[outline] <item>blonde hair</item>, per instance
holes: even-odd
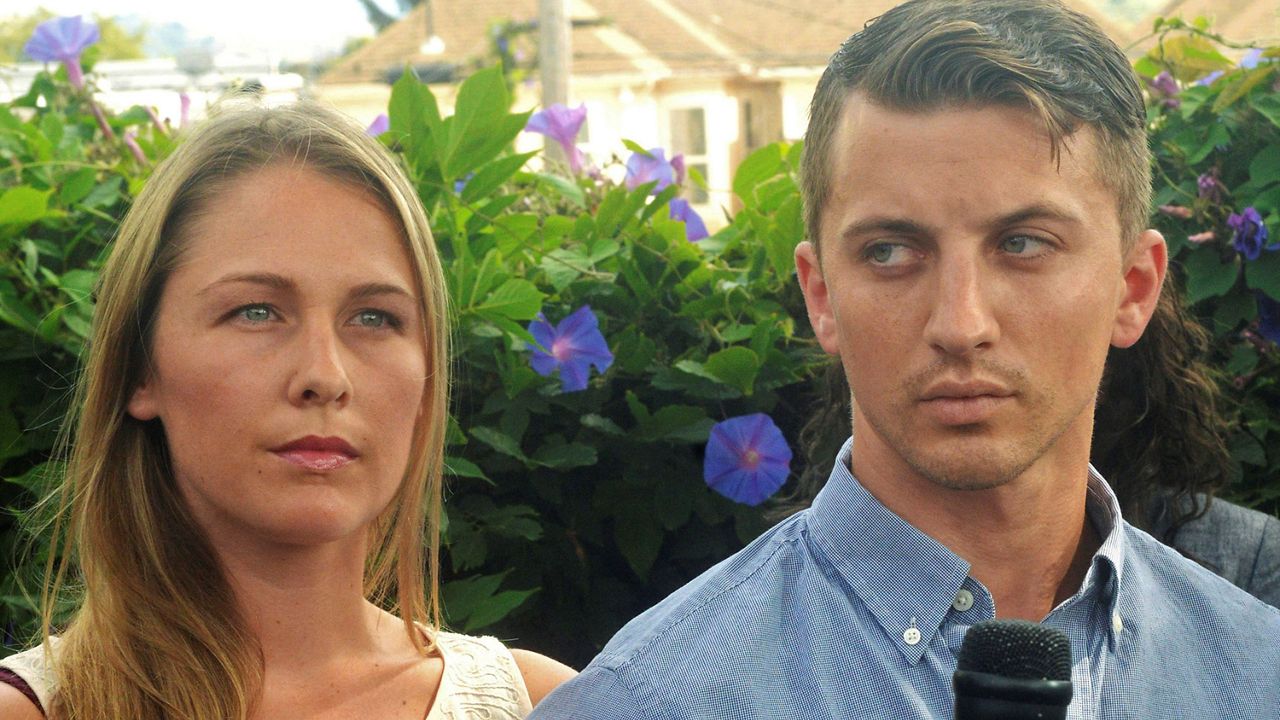
[[[441,621],[437,593],[441,472],[447,413],[447,303],[441,267],[424,211],[409,180],[389,152],[350,119],[311,102],[278,108],[242,105],[221,111],[195,130],[153,174],[127,214],[100,275],[93,330],[68,423],[70,441],[51,558],[62,554],[58,566],[51,560],[43,598],[46,648],[56,604],[68,590],[78,590],[80,605],[52,657],[58,685],[50,715],[56,718],[173,718],[222,720],[247,717],[261,689],[261,649],[245,624],[217,556],[176,491],[163,431],[158,422],[139,422],[126,413],[127,402],[147,371],[151,329],[165,280],[182,256],[186,228],[236,178],[273,163],[294,163],[368,191],[399,222],[420,289],[427,373],[408,466],[396,496],[371,527],[363,588],[367,598],[400,614],[413,645],[426,655]]]

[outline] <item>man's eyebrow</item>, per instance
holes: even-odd
[[[997,218],[992,224],[999,227],[1006,227],[1031,220],[1044,219],[1073,223],[1077,224],[1081,222],[1079,215],[1067,209],[1052,203],[1037,203]]]
[[[931,229],[910,219],[881,216],[877,216],[856,221],[845,228],[841,233],[841,237],[846,240],[867,235],[878,234],[904,235],[917,237],[926,236],[933,234]]]

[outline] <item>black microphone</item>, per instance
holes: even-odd
[[[1063,632],[1035,623],[1019,620],[988,620],[974,625],[967,631],[960,649],[957,668],[953,676],[955,696],[955,720],[1064,720],[1072,697],[1070,640]]]

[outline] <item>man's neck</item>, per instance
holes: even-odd
[[[1087,482],[1087,442],[1082,460],[1069,457],[1071,452],[1047,455],[1018,477],[999,487],[981,490],[960,490],[945,488],[916,473],[897,457],[855,443],[852,469],[861,484],[887,508],[970,564],[970,574],[991,592],[998,617],[1040,621],[1062,601],[1076,593],[1102,540],[1086,516]]]

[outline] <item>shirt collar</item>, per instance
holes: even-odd
[[[887,637],[894,643],[910,663],[916,664],[926,652],[969,573],[969,563],[889,510],[860,485],[850,471],[852,438],[840,450],[827,483],[814,500],[808,519],[811,538],[880,624]],[[1094,557],[1078,595],[1091,594],[1096,587],[1101,604],[1108,609],[1107,617],[1114,616],[1123,570],[1124,544],[1123,524],[1118,501],[1099,473],[1090,465],[1085,512],[1103,541]],[[920,633],[917,643],[909,643],[907,631],[913,627]],[[1107,623],[1111,641],[1116,642],[1114,623]]]
[[[970,567],[968,563],[885,507],[857,482],[850,471],[851,439],[841,449],[827,483],[814,501],[808,522],[811,536],[826,557],[876,618],[886,635],[912,664],[917,663],[927,649],[966,578]],[[909,643],[905,633],[914,626],[920,634],[917,643]]]

